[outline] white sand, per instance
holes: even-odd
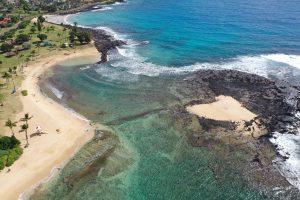
[[[16,120],[20,119],[25,113],[29,112],[34,117],[29,122],[30,128],[28,132],[29,135],[35,132],[35,127],[40,126],[47,134],[40,135],[29,139],[30,146],[24,149],[23,155],[10,167],[11,171],[7,174],[7,167],[0,174],[0,199],[7,200],[11,200],[18,199],[19,195],[29,188],[33,185],[50,175],[51,170],[55,167],[60,167],[67,160],[85,143],[92,138],[94,130],[89,124],[89,122],[72,114],[60,105],[48,98],[42,95],[37,84],[38,78],[45,70],[59,62],[68,59],[80,56],[92,56],[96,60],[100,60],[100,55],[92,44],[88,47],[84,47],[76,52],[61,51],[47,57],[41,59],[25,69],[26,77],[22,84],[20,91],[24,89],[28,90],[29,95],[25,97],[20,95],[21,101],[23,105],[23,111],[16,116]],[[16,133],[17,138],[21,140],[23,146],[26,142],[24,133]],[[60,130],[59,135],[56,131],[56,128]],[[5,134],[11,134],[8,129]],[[18,132],[20,123],[19,123],[16,132]]]
[[[249,121],[255,117],[256,117],[256,115],[241,105],[238,101],[233,98],[229,96],[219,96],[216,98],[216,102],[211,103],[207,104],[201,104],[197,105],[189,106],[186,108],[189,112],[208,119],[212,119],[222,121],[233,121],[237,122],[242,121]]]

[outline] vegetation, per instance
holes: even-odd
[[[4,52],[8,52],[10,51],[15,47],[11,44],[7,43],[3,43],[0,48],[1,51]]]
[[[17,28],[20,29],[25,29],[30,23],[30,21],[29,20],[25,20],[25,21],[20,22]]]
[[[17,122],[13,122],[9,119],[5,122],[5,126],[9,128],[10,128],[11,132],[12,132],[12,136],[14,136],[14,133],[13,128],[17,126]]]
[[[25,132],[26,139],[26,143],[27,142],[25,147],[27,147],[29,144],[28,139],[28,135],[27,131],[29,127],[28,121],[31,119],[32,119],[33,116],[30,117],[28,113],[26,113],[23,118],[20,119],[21,122],[24,122],[24,124],[22,124],[20,128],[22,129],[18,132]]]
[[[28,96],[28,91],[26,90],[22,90],[21,92],[22,96]]]
[[[45,34],[38,34],[37,36],[40,40],[42,42],[46,39],[47,39],[48,36]]]
[[[74,26],[75,27],[71,27],[71,32],[70,30],[69,37],[70,43],[74,44],[76,41],[77,40],[81,43],[79,44],[90,43],[91,41],[91,33],[86,31],[79,30],[77,26],[77,24],[75,21]]]
[[[30,35],[26,34],[22,34],[24,33],[20,34],[16,37],[15,43],[16,41],[16,44],[23,44],[24,42],[28,42],[30,39]]]
[[[28,63],[33,62],[39,57],[47,56],[53,52],[61,50],[61,47],[68,48],[78,48],[77,46],[91,42],[91,34],[78,28],[75,22],[75,27],[54,25],[46,22],[42,15],[46,12],[54,12],[57,10],[65,10],[84,5],[83,1],[78,0],[62,1],[47,1],[31,1],[31,4],[24,0],[19,0],[12,4],[7,1],[0,1],[0,55],[0,111],[6,115],[0,116],[2,127],[6,126],[11,131],[12,137],[0,137],[0,170],[6,166],[10,166],[22,153],[20,143],[15,137],[15,132],[25,133],[26,141],[26,148],[29,144],[28,132],[29,122],[32,117],[26,114],[19,120],[23,123],[18,124],[10,119],[16,111],[15,104],[5,100],[9,95],[17,93],[16,88],[20,85],[24,71],[23,69],[28,66]],[[22,89],[21,96],[28,96],[28,91]],[[68,43],[72,43],[69,47]],[[36,20],[31,19],[36,18]]]
[[[20,141],[15,138],[15,136],[7,137],[9,136],[4,136],[0,138],[0,169],[1,171],[4,167],[8,167],[11,166],[14,162],[16,160],[21,156],[22,152],[23,152],[21,147],[20,146]]]

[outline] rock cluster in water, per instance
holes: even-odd
[[[108,34],[103,30],[99,29],[88,28],[84,28],[78,27],[79,29],[90,32],[92,35],[94,42],[95,40],[95,45],[97,49],[101,54],[101,61],[99,62],[107,62],[107,59],[108,51],[114,49],[119,46],[126,44],[124,41],[118,40],[116,39],[112,36]]]
[[[281,157],[275,150],[274,146],[269,142],[268,138],[276,131],[283,134],[292,133],[296,134],[297,118],[295,114],[299,109],[299,88],[293,86],[287,82],[276,80],[271,80],[257,75],[231,70],[201,70],[184,78],[181,84],[185,91],[185,95],[188,95],[192,100],[184,106],[178,106],[171,109],[175,118],[183,129],[188,129],[188,142],[193,146],[203,148],[219,149],[220,156],[227,156],[237,151],[244,151],[249,156],[242,161],[235,163],[231,161],[228,165],[234,168],[244,162],[244,171],[243,178],[249,182],[254,187],[259,187],[267,194],[274,194],[273,188],[278,188],[278,197],[288,199],[296,199],[300,198],[298,190],[290,185],[280,173],[274,162],[275,158],[285,160],[286,158]],[[186,111],[185,106],[189,105],[210,103],[215,101],[215,97],[221,95],[230,96],[238,100],[244,107],[258,115],[256,118],[246,123],[242,132],[248,131],[254,122],[260,128],[265,128],[266,132],[258,137],[245,137],[241,132],[237,130],[237,124],[229,121],[218,121],[192,115]]]
[[[299,111],[298,94],[298,89],[285,82],[279,81],[274,81],[257,75],[245,73],[233,70],[202,70],[204,71],[199,71],[193,75],[185,79],[186,81],[186,87],[197,95],[198,93],[198,99],[189,103],[191,104],[213,102],[215,97],[220,95],[231,96],[236,99],[245,107],[249,110],[257,114],[261,122],[268,129],[268,135],[271,135],[275,131],[283,133],[296,131],[288,127],[287,124],[291,127],[297,123],[297,119],[295,117],[295,112]]]

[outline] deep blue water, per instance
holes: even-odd
[[[163,0],[129,0],[128,3],[116,5],[110,10],[82,13],[69,18],[69,21],[75,21],[82,25],[96,27],[108,27],[127,38],[138,42],[149,41],[149,44],[136,47],[138,54],[148,61],[158,65],[178,66],[189,65],[199,62],[212,61],[246,55],[277,54],[300,54],[300,0],[267,0],[263,1],[257,0],[248,1],[240,0],[228,0],[224,1],[216,0],[193,0],[185,1]]]

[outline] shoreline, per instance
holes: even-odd
[[[109,51],[123,45],[126,45],[126,41],[124,41],[114,37],[114,36],[103,29],[99,29],[90,27],[78,26],[77,28],[80,30],[90,32],[94,41],[95,46],[97,50],[101,53],[101,59],[98,63],[104,63],[108,61],[108,57]],[[53,14],[55,15],[44,15],[45,18],[48,23],[58,25],[64,24],[62,25],[69,28],[74,26],[71,23],[67,21],[67,18],[74,14],[61,15],[57,15]]]
[[[295,119],[290,119],[289,117],[293,111],[294,108],[288,107],[282,100],[280,96],[279,98],[281,103],[286,106],[286,112],[280,109],[275,109],[274,112],[275,114],[278,110],[282,115],[278,118],[268,114],[273,114],[270,109],[267,114],[263,112],[258,113],[264,120],[257,119],[259,120],[251,120],[251,126],[247,126],[248,129],[255,129],[255,131],[246,131],[246,129],[239,127],[236,129],[243,133],[243,137],[244,136],[255,138],[261,140],[261,138],[268,138],[272,139],[274,132],[278,130],[284,134],[291,131],[288,127],[295,123]],[[109,49],[111,48],[117,47],[127,43],[119,40],[114,40],[114,36],[100,29],[96,29],[85,27],[79,27],[83,29],[90,31],[94,34],[100,36],[100,40],[96,38],[95,42],[99,41],[100,45],[99,51],[102,52],[102,60],[105,62],[107,58],[107,54]],[[280,149],[278,149],[279,144],[274,143],[270,141],[272,143],[274,151],[278,152],[277,153],[277,158],[273,161],[284,159],[282,160],[289,159],[289,156],[285,156],[280,153]],[[258,76],[262,78],[253,81],[258,81],[261,85],[261,82],[266,85],[270,84],[269,82],[264,80],[265,78],[273,83],[273,80],[268,78],[267,79],[265,74],[259,75],[255,73],[250,73],[249,76]],[[247,102],[243,102],[248,106],[247,109],[249,108],[258,111],[258,110],[262,111],[264,106],[255,106],[255,103],[251,101]],[[49,23],[59,24],[59,20],[64,20],[65,22],[70,15],[54,15],[56,22],[53,21]],[[106,37],[106,41],[110,41],[111,46],[107,45],[101,49],[101,37],[102,33]],[[289,83],[285,83],[277,80],[275,85],[278,85],[279,88],[286,88],[293,87]],[[193,72],[192,74],[196,74],[202,70],[200,69]],[[272,99],[273,97],[278,98],[276,91],[274,96],[269,97]],[[281,93],[287,93],[285,89],[282,89]],[[286,180],[289,181],[289,176],[285,176]],[[188,106],[192,106],[195,104],[193,103],[186,105]],[[237,70],[240,72],[246,72],[243,70]],[[269,54],[272,55],[282,55],[280,54]],[[206,69],[206,71],[210,71],[212,69]],[[233,74],[235,74],[236,70],[233,70]],[[296,184],[289,183],[293,186]],[[112,43],[115,41],[120,43]],[[289,63],[288,60],[284,63]],[[294,99],[295,97],[290,98]],[[264,99],[268,101],[267,99],[263,98]],[[240,99],[241,97],[237,98]],[[244,123],[241,124],[244,125]]]
[[[60,10],[56,12],[55,13],[55,14],[60,15],[76,14],[77,13],[87,12],[100,10],[106,7],[107,6],[116,4],[120,3],[124,3],[127,1],[125,0],[112,0],[110,1],[100,2],[92,3],[80,6],[81,7],[74,8],[67,10]]]
[[[65,51],[67,50],[59,51],[52,55],[40,58],[34,63],[29,65],[24,71],[25,77],[20,88],[18,88],[18,93],[22,90],[28,90],[28,96],[18,95],[23,106],[23,110],[17,114],[15,120],[21,118],[27,111],[33,118],[29,121],[29,147],[23,149],[23,154],[10,168],[10,173],[6,168],[0,172],[0,183],[2,188],[0,194],[5,199],[16,199],[20,198],[35,187],[38,186],[51,176],[53,169],[57,169],[61,167],[87,142],[94,136],[94,128],[90,126],[89,121],[84,120],[73,114],[61,105],[53,100],[45,96],[41,92],[38,84],[39,76],[58,63],[68,59],[72,59],[78,57],[89,56],[96,61],[100,61],[100,55],[93,44],[80,49]],[[47,133],[40,136],[30,137],[38,125]],[[26,141],[24,133],[16,133],[16,137],[20,140],[23,146]]]

